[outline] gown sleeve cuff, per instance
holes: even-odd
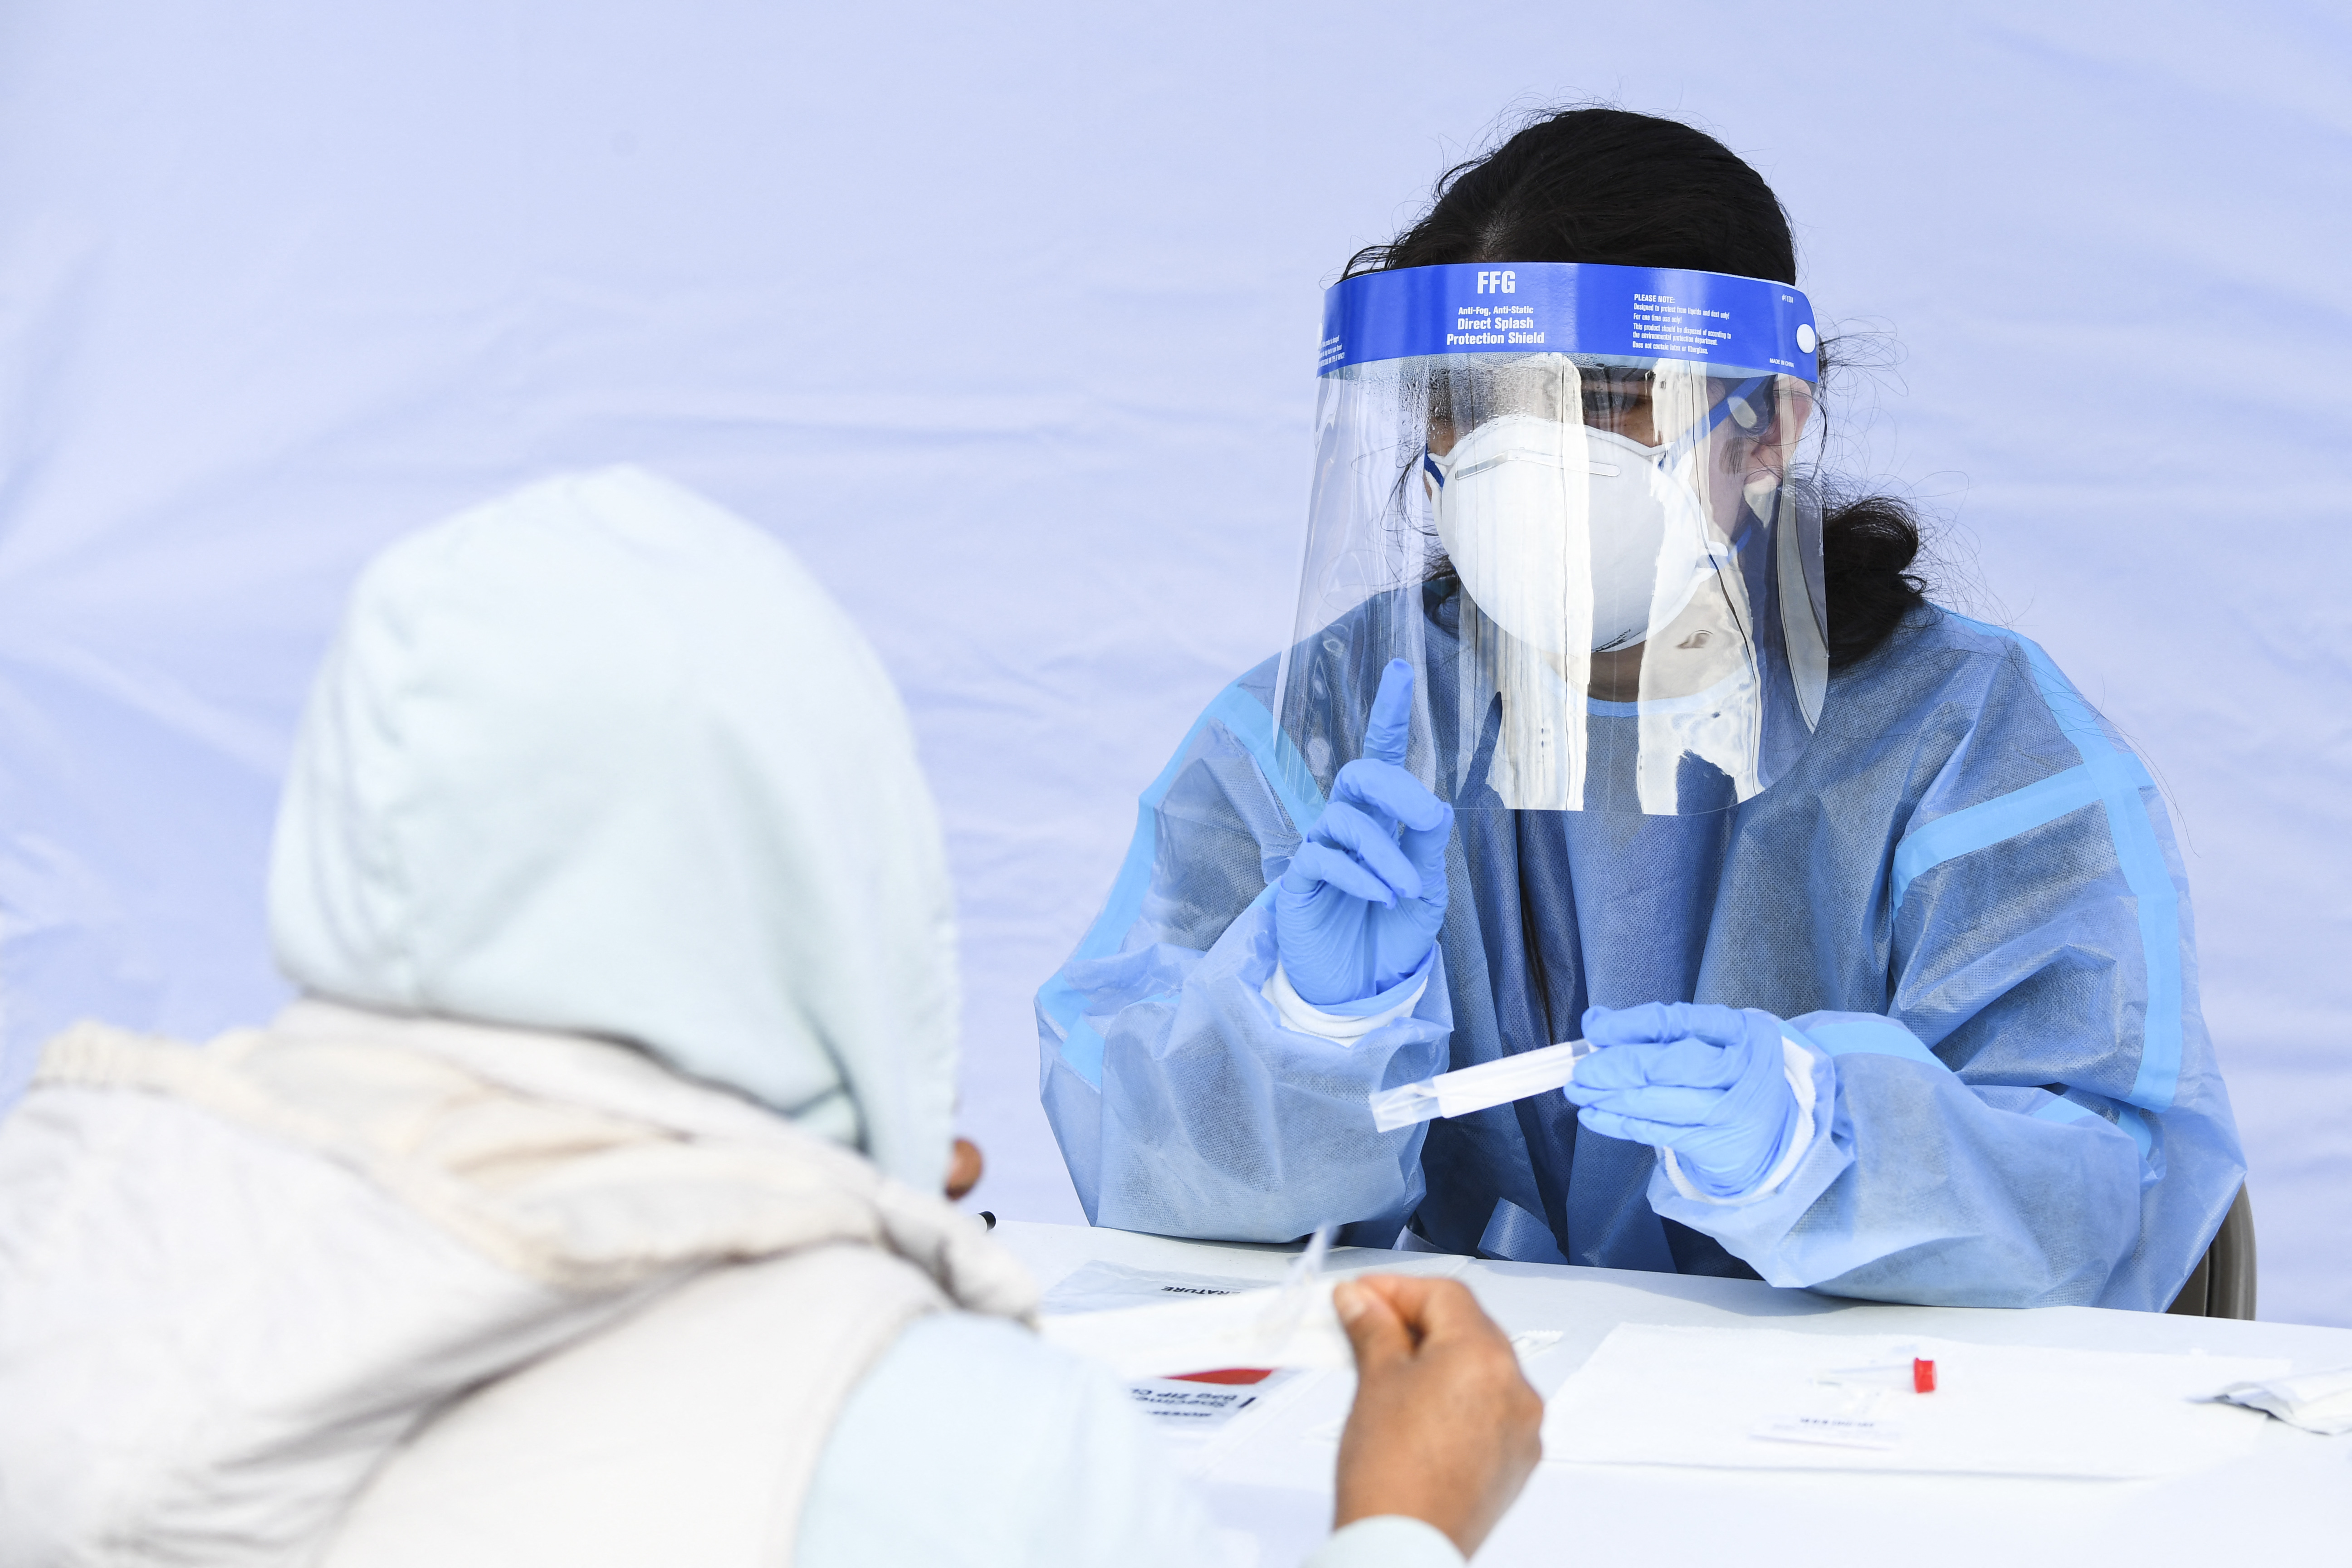
[[[1299,996],[1278,961],[1261,991],[1286,1028],[1349,1046],[1413,1011],[1426,989],[1435,953],[1434,945],[1415,970],[1390,989],[1362,1000],[1340,1005],[1337,1010],[1321,1008]]]
[[[1785,1152],[1773,1168],[1751,1190],[1723,1198],[1705,1193],[1687,1178],[1671,1147],[1661,1151],[1663,1167],[1675,1190],[1686,1199],[1710,1205],[1726,1205],[1748,1204],[1772,1194],[1794,1173],[1812,1146],[1818,1125],[1826,1125],[1827,1117],[1817,1117],[1812,1053],[1786,1034],[1781,1037],[1785,1078],[1798,1107],[1797,1123]]]
[[[1448,1537],[1424,1521],[1402,1515],[1382,1515],[1356,1521],[1334,1533],[1301,1568],[1463,1568],[1465,1560]]]

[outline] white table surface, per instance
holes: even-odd
[[[2352,1564],[2352,1435],[2326,1439],[2269,1420],[2245,1457],[2218,1468],[2163,1480],[2119,1481],[1732,1471],[1546,1462],[1476,1559],[1479,1564],[1700,1564],[1706,1568],[1819,1568],[1843,1563],[2011,1568],[2017,1564]],[[1344,1248],[1331,1254],[1330,1271],[1453,1272],[1507,1331],[1559,1330],[1564,1337],[1528,1368],[1548,1398],[1619,1323],[1761,1327],[1832,1335],[1899,1332],[1989,1343],[2285,1358],[2301,1373],[2352,1364],[2352,1331],[2074,1308],[2011,1310],[1900,1307],[1847,1301],[1742,1281]],[[1218,1522],[1257,1537],[1263,1568],[1291,1568],[1328,1530],[1335,1445],[1315,1434],[1347,1411],[1353,1374],[1330,1371],[1301,1379],[1193,1458]],[[1192,1243],[1107,1229],[1006,1222],[996,1232],[1047,1288],[1093,1258],[1142,1268],[1274,1281],[1288,1267],[1290,1248]]]

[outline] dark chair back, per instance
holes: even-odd
[[[2254,1229],[2247,1190],[2242,1184],[2217,1235],[2168,1312],[2176,1314],[2250,1320],[2255,1317],[2257,1266]]]

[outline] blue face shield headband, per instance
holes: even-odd
[[[1818,338],[1809,301],[1794,288],[1769,280],[1712,273],[1583,264],[1523,263],[1426,267],[1358,275],[1327,289],[1318,374],[1326,375],[1354,366],[1419,356],[1565,353],[1633,367],[1665,362],[1702,365],[1717,380],[1782,374],[1809,383],[1818,381]]]

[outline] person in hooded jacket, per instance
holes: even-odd
[[[304,995],[275,1020],[193,1047],[86,1023],[48,1043],[28,1094],[0,1125],[0,1561],[22,1568],[174,1563],[233,1568],[621,1568],[625,1565],[1202,1563],[1220,1542],[1121,1389],[1034,1336],[1035,1288],[1008,1252],[946,1204],[956,1045],[955,935],[940,828],[899,702],[867,642],[782,546],[719,507],[642,470],[616,469],[541,483],[396,542],[367,569],[313,689],[284,793],[268,885],[277,955]],[[1538,1406],[1504,1339],[1457,1284],[1391,1279],[1341,1287],[1334,1300],[1360,1353],[1360,1392],[1342,1447],[1329,1565],[1458,1563],[1506,1509],[1534,1462]]]

